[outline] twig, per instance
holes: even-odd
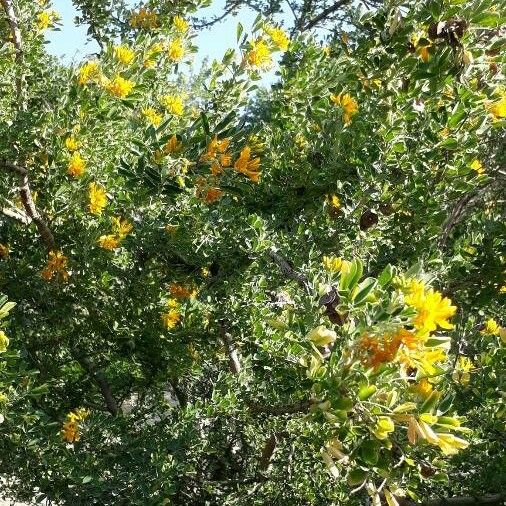
[[[269,249],[267,253],[274,262],[279,268],[284,275],[291,279],[295,281],[309,294],[312,292],[309,281],[306,276],[296,271],[289,263],[289,262],[280,255],[273,249]]]
[[[309,30],[317,25],[321,21],[336,11],[340,8],[351,2],[351,0],[339,0],[334,4],[325,9],[318,15],[310,21],[304,26],[302,31]]]
[[[295,403],[271,406],[260,404],[253,402],[249,402],[248,405],[249,409],[252,414],[263,414],[278,415],[291,414],[304,413],[308,412],[310,407],[318,402],[317,400],[304,400]]]

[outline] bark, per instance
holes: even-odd
[[[285,258],[284,258],[273,249],[270,249],[268,252],[269,257],[274,261],[281,271],[286,277],[295,281],[309,294],[312,292],[309,281],[307,277],[295,270]]]

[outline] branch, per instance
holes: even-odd
[[[477,497],[469,496],[464,496],[449,498],[441,498],[425,501],[421,503],[417,503],[405,498],[396,497],[397,500],[400,506],[417,506],[421,504],[423,506],[463,506],[486,505],[492,506],[497,505],[498,506],[504,504],[504,500],[506,499],[506,494],[491,494]]]
[[[476,189],[476,191],[467,193],[462,196],[452,210],[449,216],[443,226],[438,241],[439,248],[445,248],[450,234],[453,229],[461,220],[466,213],[481,196],[485,195],[496,187],[500,187],[504,182],[497,180],[486,183],[486,184]]]
[[[30,223],[29,219],[35,223],[42,241],[46,244],[48,250],[56,250],[56,244],[52,233],[45,221],[41,216],[34,203],[29,183],[28,172],[24,167],[2,160],[0,162],[0,166],[14,173],[18,174],[19,182],[19,189],[20,197],[24,207],[26,215],[26,219],[22,222],[26,224]]]
[[[32,220],[25,214],[16,209],[6,208],[2,208],[1,211],[3,215],[7,217],[15,220],[25,225],[29,225],[30,224]]]
[[[94,365],[91,362],[87,357],[79,357],[78,360],[85,370],[94,378],[96,382],[99,387],[106,404],[108,411],[114,416],[118,415],[119,410],[117,402],[114,397],[109,383],[103,371],[95,369]]]
[[[239,374],[241,370],[241,367],[237,352],[232,342],[230,333],[229,333],[227,324],[223,319],[220,323],[220,336],[224,343],[229,357],[229,366],[231,371],[235,374]]]
[[[12,0],[0,0],[7,17],[8,22],[10,29],[11,35],[15,50],[15,61],[19,68],[16,79],[16,86],[17,96],[19,100],[19,105],[21,110],[26,110],[26,104],[23,98],[24,78],[21,69],[21,65],[23,57],[22,39],[16,14]]]
[[[321,21],[342,7],[352,2],[349,0],[339,0],[334,4],[325,9],[318,15],[310,21],[307,24],[302,30],[303,31],[309,30],[317,25]]]
[[[272,456],[276,448],[277,442],[276,434],[272,434],[267,440],[262,450],[261,456],[259,460],[259,469],[261,472],[267,470],[269,466]]]
[[[312,292],[310,286],[309,281],[307,277],[293,269],[289,262],[280,255],[273,249],[271,249],[267,252],[270,257],[277,265],[283,274],[290,279],[296,281],[309,295]]]
[[[253,402],[249,402],[248,405],[249,409],[252,414],[267,414],[276,416],[288,414],[307,413],[311,406],[312,406],[318,402],[317,400],[303,400],[296,403],[272,406],[268,406],[261,404]]]
[[[239,7],[240,3],[240,2],[235,1],[237,2],[232,2],[230,6],[226,9],[225,10],[221,16],[213,18],[212,20],[204,22],[194,25],[194,28],[198,29],[207,28],[208,28],[223,20],[225,17],[232,13],[235,9]]]

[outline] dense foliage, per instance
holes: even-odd
[[[373,504],[410,504],[439,496],[498,494],[505,490],[504,403],[505,215],[504,128],[506,121],[503,20],[498,1],[427,0],[349,5],[340,16],[325,3],[293,3],[298,15],[334,26],[329,41],[321,40],[303,23],[288,34],[271,18],[259,17],[249,33],[239,24],[236,47],[195,74],[189,73],[197,30],[188,23],[207,2],[147,2],[132,10],[120,2],[79,1],[80,17],[100,44],[100,53],[74,67],[65,65],[45,52],[45,33],[59,22],[47,1],[2,0],[0,67],[3,77],[0,99],[0,289],[0,319],[0,470],[6,496],[78,504],[360,504],[369,496]],[[270,89],[258,88],[262,74],[277,64],[276,81]]]

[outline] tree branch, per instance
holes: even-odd
[[[229,357],[229,365],[230,371],[235,374],[239,374],[241,370],[241,367],[237,352],[233,344],[226,322],[223,319],[220,323],[219,332],[220,330],[220,336],[223,341]]]
[[[16,78],[16,86],[17,96],[19,100],[19,105],[22,110],[26,109],[26,104],[23,98],[24,78],[21,67],[23,56],[22,40],[16,13],[14,7],[12,0],[0,0],[7,17],[8,22],[10,29],[12,40],[15,50],[15,62],[19,67]]]
[[[1,211],[3,215],[7,217],[15,220],[25,225],[29,225],[30,224],[32,220],[27,216],[23,213],[16,209],[6,208],[2,208]]]
[[[305,27],[303,27],[301,31],[309,30],[317,25],[321,21],[338,10],[342,7],[352,2],[349,0],[339,0],[334,4],[325,9],[318,15],[307,23]]]
[[[95,367],[87,357],[79,357],[78,360],[82,366],[90,375],[95,381],[99,387],[102,395],[104,398],[108,411],[114,416],[118,415],[119,410],[117,402],[113,394],[109,383],[103,371],[99,369],[97,370]]]
[[[310,287],[309,281],[306,276],[296,271],[289,263],[289,262],[280,255],[273,249],[269,249],[267,253],[274,262],[285,276],[295,281],[310,295],[312,291]]]
[[[478,201],[480,197],[484,196],[497,187],[501,187],[504,183],[504,181],[496,180],[487,183],[476,189],[476,191],[464,194],[457,202],[444,224],[438,240],[438,245],[441,249],[445,248],[450,234],[454,227],[458,224],[469,209]]]
[[[295,403],[271,406],[260,404],[253,402],[248,402],[248,408],[252,414],[267,414],[277,416],[288,414],[306,413],[312,405],[316,404],[319,401],[313,400],[304,400]]]
[[[17,220],[29,225],[30,220],[35,223],[42,241],[46,244],[48,250],[56,250],[56,244],[52,233],[45,221],[41,216],[34,203],[29,183],[28,172],[24,167],[2,160],[0,162],[0,166],[18,175],[19,181],[19,191],[21,200],[25,209],[26,217],[22,219],[18,215]],[[4,209],[4,214],[6,214]]]

